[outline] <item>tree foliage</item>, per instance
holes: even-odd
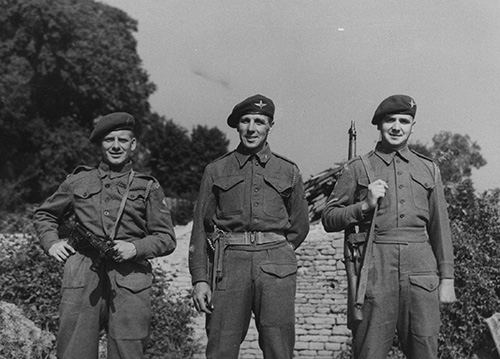
[[[224,133],[216,128],[209,128],[205,126],[196,126],[189,135],[187,130],[171,121],[155,115],[145,132],[143,141],[148,147],[148,158],[146,162],[152,173],[160,182],[168,196],[194,200],[198,191],[204,167],[211,161],[227,152],[228,141]]]
[[[203,168],[206,164],[226,151],[228,142],[223,133],[216,128],[196,127],[190,136],[186,129],[150,111],[148,99],[155,89],[141,65],[136,49],[136,41],[133,35],[137,28],[137,23],[122,11],[93,0],[0,0],[0,95],[0,209],[11,210],[25,203],[36,203],[46,198],[77,164],[96,164],[98,152],[89,142],[87,138],[96,117],[115,111],[131,112],[141,125],[142,135],[137,162],[139,169],[147,171],[158,177],[169,196],[195,198]]]
[[[92,0],[0,0],[0,78],[0,177],[11,185],[13,193],[18,195],[9,199],[12,205],[25,201],[36,202],[47,196],[48,192],[77,164],[95,159],[95,152],[89,145],[87,138],[93,119],[100,115],[119,110],[130,112],[138,118],[147,118],[149,111],[148,97],[154,90],[154,86],[148,79],[136,51],[136,42],[132,33],[137,30],[137,22],[120,10]]]

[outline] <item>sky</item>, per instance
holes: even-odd
[[[488,165],[472,173],[475,185],[480,191],[500,186],[500,157],[496,146],[500,132],[499,100],[500,94],[500,2],[496,0],[471,1],[467,0],[356,0],[111,0],[103,0],[106,4],[120,8],[138,22],[138,52],[144,68],[158,88],[150,98],[152,110],[190,130],[198,124],[218,127],[227,134],[232,149],[239,143],[237,133],[226,125],[226,120],[234,105],[247,97],[259,93],[271,98],[276,105],[275,124],[268,139],[272,150],[297,162],[305,180],[347,158],[347,132],[351,120],[356,121],[358,154],[370,151],[378,140],[378,132],[370,122],[376,107],[386,97],[399,93],[411,95],[417,103],[416,125],[411,140],[429,144],[434,134],[445,131],[467,135],[480,146]]]

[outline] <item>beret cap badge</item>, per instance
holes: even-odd
[[[105,136],[110,132],[116,130],[128,130],[135,131],[135,120],[133,116],[125,112],[115,112],[103,116],[96,119],[94,128],[89,137],[89,140],[94,143],[98,143]]]
[[[416,112],[417,106],[413,98],[407,95],[392,95],[382,101],[377,108],[372,119],[371,123],[376,125],[387,116],[397,114],[404,114],[411,115],[414,119]]]
[[[257,94],[252,96],[245,99],[236,105],[234,107],[232,111],[227,120],[227,124],[231,127],[236,128],[241,117],[247,114],[260,114],[265,115],[272,119],[274,118],[274,114],[275,108],[274,104],[272,100],[260,94]]]

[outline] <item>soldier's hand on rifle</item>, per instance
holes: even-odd
[[[440,280],[439,291],[439,299],[441,303],[452,303],[456,301],[456,298],[454,286],[454,280],[445,278]]]
[[[209,314],[211,313],[213,308],[211,304],[211,299],[212,295],[210,287],[207,282],[197,282],[194,286],[192,294],[193,300],[195,307],[198,312],[203,312]]]
[[[113,248],[114,252],[114,254],[113,258],[116,262],[120,262],[128,260],[136,256],[137,252],[135,245],[133,243],[121,240],[116,240]]]
[[[50,248],[48,252],[49,254],[50,255],[60,262],[64,262],[68,257],[76,252],[74,248],[70,245],[69,245],[67,241],[63,240],[53,244]]]
[[[384,180],[378,179],[368,185],[368,194],[366,199],[362,203],[362,210],[365,211],[373,210],[377,205],[378,200],[383,197],[384,197],[388,188],[387,184]]]

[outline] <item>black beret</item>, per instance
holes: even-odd
[[[239,120],[243,115],[250,114],[260,114],[268,116],[272,120],[274,116],[275,107],[272,100],[262,95],[258,94],[247,98],[235,106],[227,120],[228,125],[233,128],[237,127]]]
[[[110,132],[116,130],[129,130],[134,131],[135,124],[135,120],[133,116],[127,113],[123,112],[116,112],[98,118],[96,121],[95,126],[89,138],[91,142],[97,143],[105,136]]]
[[[375,111],[371,124],[377,125],[382,119],[389,115],[398,114],[404,114],[411,115],[414,119],[416,112],[417,107],[413,98],[409,96],[405,95],[392,95],[382,101]]]

